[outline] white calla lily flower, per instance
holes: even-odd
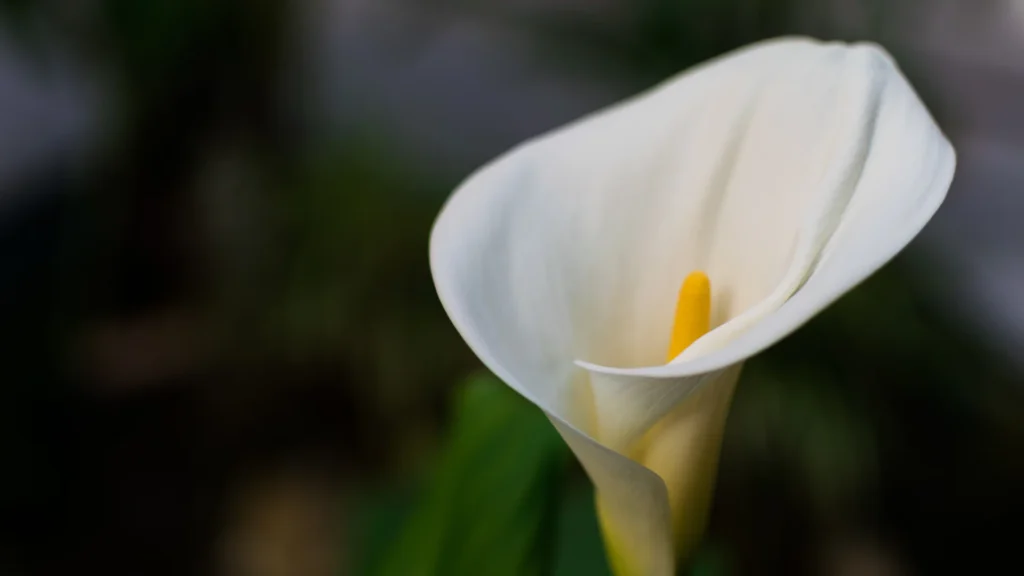
[[[437,292],[453,323],[479,358],[510,386],[545,411],[575,453],[596,487],[598,512],[613,568],[621,576],[668,576],[698,541],[705,524],[729,402],[743,362],[785,337],[889,261],[917,235],[943,201],[954,172],[955,152],[889,55],[879,47],[790,38],[757,43],[686,72],[634,98],[520,146],[475,173],[449,198],[432,231],[430,258]]]

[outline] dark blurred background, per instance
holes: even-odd
[[[428,230],[444,198],[468,171],[519,141],[638,91],[693,64],[754,40],[789,33],[880,42],[894,54],[960,152],[955,187],[935,220],[903,256],[796,334],[749,364],[730,417],[709,537],[693,573],[872,575],[1015,573],[1024,514],[1024,146],[1024,1],[999,0],[1,0],[0,5],[0,538],[0,574],[311,576],[335,574],[607,574],[587,481],[535,411],[503,396],[511,413],[472,408],[491,397],[463,393],[486,376],[449,323],[434,293],[427,262]],[[502,430],[516,409],[548,466],[506,461],[500,443],[481,460],[460,459],[459,438]],[[450,558],[514,540],[535,559],[502,569]],[[484,479],[468,513],[452,478],[485,476],[492,469],[525,492],[489,491]],[[504,504],[529,521],[511,528],[491,510]],[[467,532],[490,535],[489,544],[461,545]],[[423,544],[415,534],[443,534],[444,546]],[[461,425],[466,412],[488,415]]]

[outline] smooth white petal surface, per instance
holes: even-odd
[[[602,492],[620,491],[621,509],[634,515],[626,523],[656,531],[664,519],[647,505],[660,497],[650,492],[643,498],[605,478],[642,477],[630,459],[619,456],[690,394],[721,377],[728,369],[784,337],[892,258],[918,233],[943,200],[955,167],[953,150],[887,53],[873,45],[824,44],[802,38],[760,43],[689,71],[635,98],[521,146],[475,173],[455,192],[436,222],[431,241],[431,264],[439,296],[458,330],[488,367],[551,416]],[[712,330],[667,366],[661,363],[668,341],[677,291],[685,275],[699,268],[712,279]]]

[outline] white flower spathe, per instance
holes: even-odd
[[[494,373],[548,414],[596,485],[602,522],[617,571],[654,576],[673,574],[676,555],[699,535],[713,479],[729,397],[743,361],[786,336],[889,261],[917,235],[943,201],[954,171],[955,152],[889,55],[874,45],[850,45],[789,38],[758,43],[692,69],[636,97],[521,145],[478,171],[456,190],[438,217],[431,236],[430,260],[437,292],[449,316],[471,348]],[[663,363],[679,284],[692,270],[704,270],[712,281],[711,330],[667,365]]]

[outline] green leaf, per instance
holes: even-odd
[[[595,508],[594,489],[590,481],[582,477],[581,482],[576,482],[568,488],[560,503],[560,515],[558,533],[558,549],[553,576],[612,576],[605,552]]]
[[[461,392],[456,404],[453,427],[436,472],[425,495],[375,573],[379,576],[431,576],[548,574],[553,561],[557,514],[557,497],[569,450],[541,411],[489,375],[472,379]]]

